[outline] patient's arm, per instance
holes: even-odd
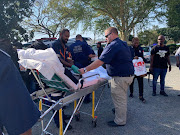
[[[98,60],[95,61],[86,67],[86,70],[89,71],[99,67],[100,65],[101,67],[104,63],[104,62],[98,59]],[[82,69],[79,69],[79,72],[82,74],[86,73],[84,72],[84,68],[80,68]]]

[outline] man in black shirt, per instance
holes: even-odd
[[[145,60],[143,56],[143,51],[142,47],[139,46],[139,40],[136,36],[135,38],[133,38],[132,42],[132,46],[130,47],[131,53],[132,60],[133,59],[138,59],[138,57],[140,57],[144,60]],[[135,76],[134,80],[136,78],[137,78],[139,89],[139,98],[144,104],[145,102],[145,100],[143,96],[143,76]],[[133,93],[134,89],[133,91],[134,79],[130,86],[130,93],[129,97],[132,97],[133,99]]]
[[[97,43],[98,53],[98,59],[103,51],[103,47],[102,47],[100,42]]]
[[[160,35],[158,38],[158,45],[154,46],[151,51],[151,58],[150,67],[150,71],[153,72],[153,91],[152,96],[156,96],[156,86],[158,77],[160,76],[160,95],[167,96],[169,96],[165,93],[164,89],[165,83],[165,77],[167,72],[168,64],[169,66],[169,73],[171,70],[171,65],[169,55],[170,55],[169,48],[165,45],[164,44],[165,39],[163,35]]]

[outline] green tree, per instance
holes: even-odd
[[[18,40],[22,40],[24,35],[26,35],[26,31],[21,25],[22,20],[26,17],[30,17],[29,16],[31,12],[30,6],[31,8],[33,1],[34,0],[1,0],[0,9],[0,38],[5,38],[10,40],[11,41]]]
[[[160,28],[156,25],[155,25],[151,28],[153,29],[147,29],[149,30],[142,31],[138,33],[138,36],[140,40],[140,43],[144,45],[151,45],[155,43],[157,43],[158,34],[160,33],[157,33],[157,29],[158,29]]]
[[[167,22],[169,23],[167,23],[169,27],[178,27],[180,30],[180,0],[169,0],[167,4],[168,9],[167,12]]]
[[[59,32],[62,28],[66,27],[71,24],[68,23],[70,19],[70,15],[68,14],[71,14],[68,10],[66,11],[64,6],[63,5],[62,1],[58,1],[58,3],[54,3],[53,0],[36,0],[34,3],[32,10],[33,10],[33,14],[29,17],[31,18],[27,18],[24,22],[28,28],[34,31],[39,33],[48,35],[50,37],[56,37],[59,33]]]
[[[146,21],[150,18],[158,17],[163,15],[163,9],[164,11],[163,5],[165,0],[112,0],[61,0],[65,2],[64,3],[66,10],[70,10],[72,15],[73,23],[71,23],[76,25],[80,22],[84,23],[83,24],[84,29],[88,29],[90,27],[99,31],[101,31],[110,26],[113,26],[118,28],[122,40],[128,40],[128,37],[135,26],[140,23],[144,23]],[[60,0],[50,0],[54,2],[51,3],[57,3],[51,7],[55,8],[57,4]]]
[[[175,43],[179,41],[180,39],[180,35],[179,37],[180,33],[180,29],[177,27],[174,27],[170,28],[165,28],[157,29],[157,32],[162,35],[166,36],[166,39],[173,40]]]

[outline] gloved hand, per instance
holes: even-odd
[[[71,68],[75,73],[79,74],[81,73],[77,70],[79,69],[77,66],[73,65],[72,64]]]

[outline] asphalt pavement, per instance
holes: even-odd
[[[180,135],[180,97],[176,96],[180,93],[180,73],[179,69],[175,65],[175,57],[171,55],[172,71],[167,73],[165,87],[166,93],[170,96],[166,97],[159,95],[159,91],[160,87],[158,82],[157,87],[157,96],[153,97],[152,94],[152,87],[150,87],[152,79],[152,76],[150,76],[150,85],[149,85],[147,75],[144,79],[144,98],[146,99],[146,103],[141,102],[138,97],[138,88],[137,81],[135,81],[134,86],[134,98],[128,98],[127,124],[122,127],[108,127],[107,122],[114,119],[114,115],[111,110],[113,107],[113,105],[110,92],[110,88],[106,87],[99,105],[96,111],[97,121],[97,127],[93,127],[92,120],[91,116],[87,115],[81,113],[80,117],[80,121],[76,121],[74,117],[71,123],[73,129],[67,131],[65,135]],[[41,135],[41,126],[39,121],[32,129],[33,135]],[[54,135],[58,135],[59,129],[55,125],[53,121],[48,129],[49,133],[50,132],[54,134]],[[83,104],[80,111],[84,111],[91,114],[91,103],[89,104]],[[66,107],[65,112],[67,114],[71,114],[73,110],[73,104]],[[97,100],[100,95],[101,90],[97,90],[95,95]],[[44,120],[46,124],[48,118],[52,115],[51,111]],[[146,65],[147,69],[149,68],[148,62]],[[128,94],[129,96],[129,89]]]

